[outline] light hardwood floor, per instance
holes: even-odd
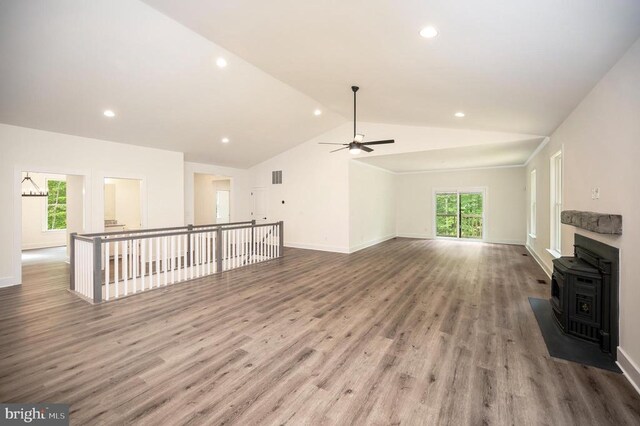
[[[284,258],[97,306],[91,306],[67,291],[68,265],[57,263],[25,266],[22,287],[0,289],[0,402],[69,402],[72,424],[382,424],[617,425],[640,424],[640,399],[624,376],[549,357],[529,304],[527,296],[547,297],[550,285],[536,282],[547,278],[522,247],[398,238],[351,255],[287,249]]]

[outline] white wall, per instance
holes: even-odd
[[[343,128],[337,128],[285,152],[250,169],[252,177],[252,186],[266,188],[268,201],[267,214],[267,222],[284,220],[285,224],[284,240],[285,246],[349,253],[349,154],[345,152],[329,154],[328,151],[334,147],[317,144],[322,141],[339,141],[345,138]],[[271,185],[271,171],[283,170],[283,184]]]
[[[196,224],[195,209],[195,183],[197,174],[222,176],[229,177],[230,193],[230,222],[247,221],[252,220],[251,213],[251,177],[249,171],[245,169],[240,169],[200,163],[184,162],[184,198],[185,224]]]
[[[640,323],[640,281],[640,199],[638,185],[640,181],[640,90],[640,39],[631,48],[621,60],[616,64],[551,136],[549,144],[527,165],[527,172],[535,168],[538,176],[537,195],[537,238],[530,242],[531,249],[548,269],[552,269],[551,256],[544,250],[549,247],[550,232],[549,223],[549,159],[552,154],[563,148],[564,167],[563,210],[571,209],[623,215],[623,236],[609,236],[597,234],[563,225],[562,240],[562,251],[564,255],[572,255],[573,233],[576,232],[619,248],[621,257],[620,292],[620,342],[618,358],[629,375],[640,387],[640,333],[637,328]],[[596,200],[591,199],[591,190],[594,186],[600,188],[600,198]]]
[[[328,153],[338,146],[318,145],[319,142],[333,143],[348,142],[352,137],[352,122],[340,126],[253,167],[249,171],[252,177],[252,186],[268,188],[268,221],[285,220],[285,244],[289,246],[343,252],[348,252],[370,240],[382,237],[386,230],[372,232],[372,227],[367,231],[360,229],[351,230],[350,209],[351,200],[350,189],[350,161],[353,157],[345,151]],[[358,131],[366,134],[366,140],[395,139],[395,144],[375,146],[375,152],[366,156],[392,154],[475,145],[509,142],[532,139],[537,136],[508,133],[385,124],[363,122],[358,124]],[[283,185],[271,185],[271,173],[275,170],[283,170]],[[369,212],[371,223],[385,223],[386,218],[374,216],[387,214],[385,210]],[[366,200],[353,200],[356,208]],[[360,175],[355,171],[354,178]],[[517,241],[522,241],[520,234]]]
[[[47,223],[46,208],[48,197],[22,197],[22,250],[61,246],[66,245],[66,230],[47,230]],[[29,175],[36,185],[43,191],[47,191],[46,179],[66,180],[66,175],[44,174],[31,172]],[[24,188],[26,190],[31,189],[31,184],[25,183]]]
[[[85,185],[85,180],[84,176],[68,175],[66,180],[67,182],[67,229],[66,233],[67,257],[69,256],[70,250],[69,242],[71,233],[80,233],[84,232],[85,224],[84,199]]]
[[[184,221],[183,203],[174,201],[183,199],[184,184],[183,153],[178,153],[56,133],[0,124],[0,199],[7,201],[7,208],[3,209],[0,224],[0,286],[16,284],[21,282],[20,252],[21,248],[21,214],[20,177],[22,171],[34,170],[50,173],[85,176],[85,196],[86,232],[102,231],[104,225],[103,218],[104,214],[103,195],[105,177],[134,178],[143,180],[143,214],[149,227],[180,226]]]
[[[423,238],[434,238],[435,234],[433,227],[434,219],[433,191],[439,189],[486,188],[485,211],[485,241],[490,242],[516,244],[524,244],[526,229],[524,167],[501,168],[397,174],[396,178],[397,192],[397,231],[399,236]]]
[[[396,175],[388,171],[357,161],[351,160],[349,164],[349,211],[350,253],[381,242],[396,236],[396,188],[395,181]]]

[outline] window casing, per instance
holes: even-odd
[[[530,237],[534,238],[536,237],[537,219],[536,201],[537,197],[537,190],[536,171],[535,169],[531,171],[530,178],[530,226],[529,233]]]
[[[550,251],[555,255],[559,256],[561,252],[561,222],[562,202],[563,172],[562,151],[559,151],[551,157],[550,162],[550,212],[551,216],[550,225]]]

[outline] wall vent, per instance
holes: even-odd
[[[282,171],[280,170],[278,171],[272,171],[272,184],[282,184]]]

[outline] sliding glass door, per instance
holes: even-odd
[[[439,191],[435,193],[435,222],[436,236],[441,237],[472,239],[483,239],[484,191]]]

